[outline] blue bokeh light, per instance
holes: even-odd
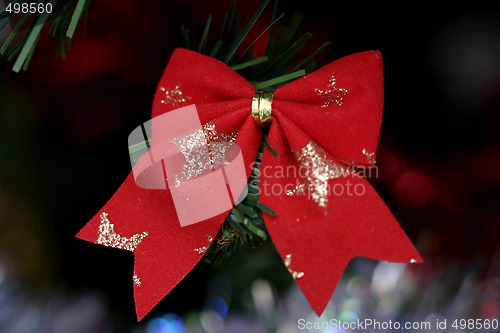
[[[153,319],[148,323],[147,328],[147,333],[186,333],[185,325],[181,317],[174,313],[168,313],[162,317],[158,317]]]

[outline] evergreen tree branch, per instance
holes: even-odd
[[[17,58],[13,66],[13,71],[18,72],[22,69],[26,71],[34,53],[44,27],[50,26],[49,34],[56,41],[56,56],[60,56],[64,60],[66,50],[70,47],[71,41],[78,25],[88,13],[93,0],[37,0],[36,5],[42,5],[45,11],[37,13],[25,13],[14,29],[13,29],[0,49],[0,55],[6,54],[7,60],[12,61],[17,55]],[[20,15],[12,11],[8,12],[7,7],[0,12],[0,22],[5,23],[1,29],[5,28],[8,21],[12,19],[14,15]],[[19,41],[7,51],[11,45],[12,41],[18,36],[32,16],[33,16],[33,21]],[[11,3],[22,3],[25,1],[20,0],[16,0]],[[50,11],[46,10],[50,7]]]

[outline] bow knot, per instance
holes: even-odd
[[[254,95],[252,102],[252,109],[251,113],[255,121],[261,126],[267,126],[271,124],[272,120],[272,105],[273,97],[274,93],[270,91],[266,91],[258,90]]]

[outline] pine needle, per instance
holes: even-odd
[[[200,53],[204,53],[206,52],[206,48],[208,36],[209,31],[212,17],[211,14],[210,14],[207,20],[202,37],[199,44],[198,51]]]
[[[13,67],[13,71],[18,73],[24,64],[26,69],[28,65],[37,43],[46,20],[47,20],[49,13],[45,13],[38,16],[38,17],[33,24],[34,28],[31,29],[29,33],[26,41]]]
[[[293,72],[265,81],[252,83],[257,90],[267,90],[271,87],[285,83],[297,78],[304,76],[306,73],[304,69]]]
[[[277,23],[277,21],[281,19],[284,15],[284,13],[277,18],[259,35],[245,50],[240,56],[237,61],[238,62],[242,59],[253,46],[265,33]]]
[[[28,13],[23,15],[23,16],[7,38],[2,47],[0,50],[0,55],[3,55],[10,44],[23,25],[24,25],[27,20],[27,19],[32,15]]]
[[[309,63],[313,61],[315,57],[329,45],[332,43],[328,41],[323,44],[314,52],[308,57],[301,62],[292,69],[293,72],[299,68],[303,68]]]
[[[82,15],[84,9],[87,2],[87,0],[79,0],[77,4],[71,20],[67,31],[66,35],[68,38],[72,38],[76,29],[76,27]]]
[[[244,69],[250,67],[260,64],[269,60],[270,59],[266,56],[264,56],[259,58],[250,60],[246,62],[236,65],[232,66],[231,68],[236,71]]]
[[[236,39],[236,40],[233,47],[230,51],[226,57],[224,61],[228,65],[235,54],[238,48],[245,38],[250,30],[253,26],[262,13],[269,2],[269,0],[265,0],[261,6],[259,8],[246,27]]]

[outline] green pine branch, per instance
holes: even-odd
[[[259,181],[261,160],[266,145],[266,141],[262,140],[259,148],[258,155],[249,179],[247,186],[248,192],[244,200],[233,208],[226,218],[217,236],[205,255],[204,260],[209,263],[218,264],[222,263],[224,259],[228,259],[233,260],[238,249],[241,245],[246,244],[253,249],[258,247],[268,239],[268,235],[263,218],[263,211],[269,215],[277,215],[274,211],[260,202],[259,197]]]
[[[278,14],[278,0],[274,2],[270,24],[259,33],[255,39],[249,41],[249,32],[256,27],[255,23],[261,18],[263,12],[269,4],[270,0],[264,0],[253,16],[247,20],[247,24],[241,24],[241,13],[236,11],[236,0],[233,0],[225,15],[221,31],[212,48],[208,47],[212,16],[209,15],[199,42],[199,47],[195,50],[189,28],[181,25],[181,36],[183,47],[203,53],[222,61],[235,70],[241,72],[258,90],[273,90],[315,69],[315,57],[331,43],[327,41],[310,54],[303,57],[304,46],[314,36],[309,33],[303,33],[300,29],[304,15],[298,13],[294,13],[287,24],[282,24],[284,13]],[[265,52],[263,56],[257,58],[251,49],[259,39],[263,37],[268,32]],[[244,41],[248,42],[246,49],[240,50]]]
[[[29,65],[43,30],[46,26],[50,27],[49,34],[55,40],[56,46],[56,56],[60,56],[64,60],[66,56],[66,49],[70,48],[71,42],[79,22],[85,19],[93,0],[39,0],[35,3],[36,12],[18,13],[14,11],[8,11],[8,7],[4,8],[0,13],[0,20],[3,24],[0,29],[4,28],[14,15],[22,15],[21,19],[9,35],[3,44],[0,49],[0,55],[6,56],[8,61],[14,61],[13,71],[18,72],[22,69],[26,71]],[[18,4],[20,5],[27,2],[20,0],[14,0],[11,5]],[[17,40],[15,44],[12,43]]]

